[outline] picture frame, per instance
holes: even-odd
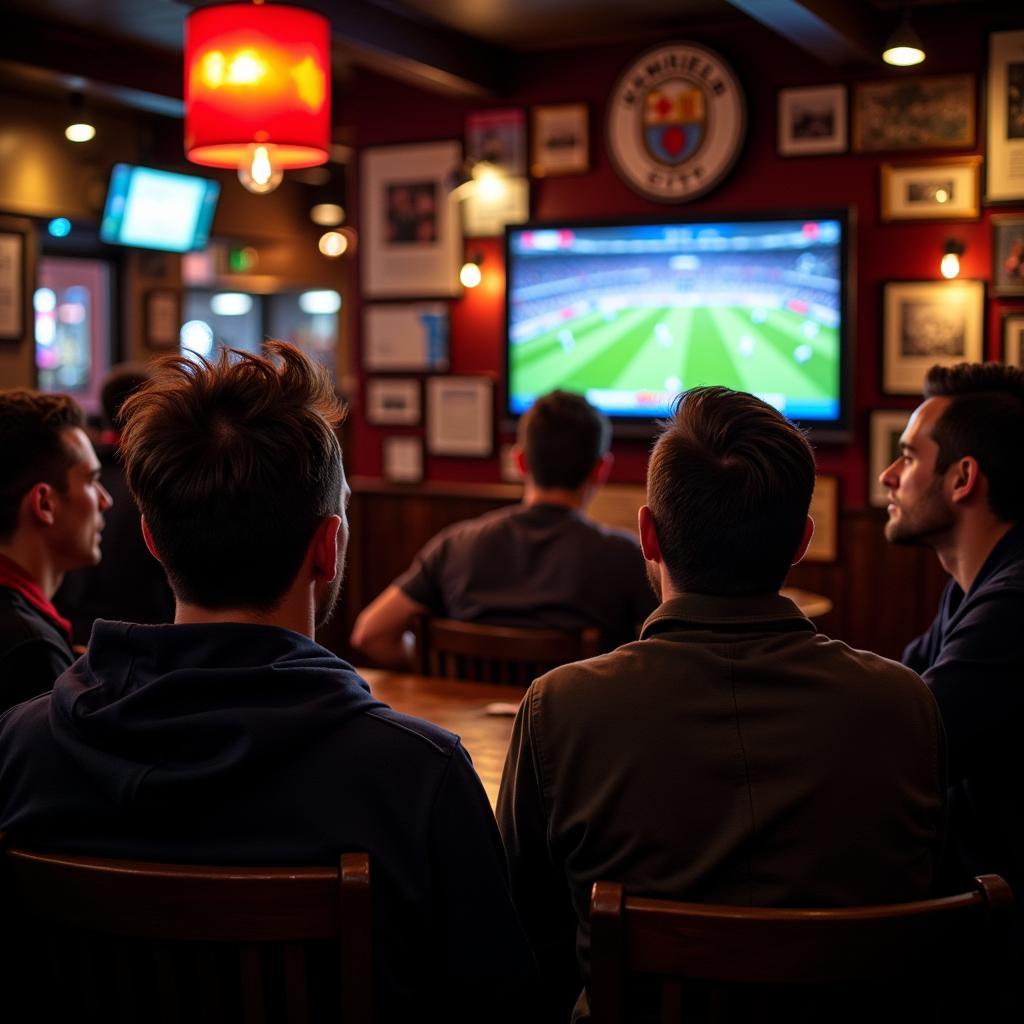
[[[978,156],[965,156],[932,161],[909,163],[883,163],[880,168],[880,216],[882,221],[977,219],[981,213],[980,191],[982,158]]]
[[[984,328],[985,286],[982,280],[888,282],[883,287],[883,342],[882,391],[886,394],[920,394],[925,373],[931,366],[981,361],[984,353]]]
[[[468,190],[460,201],[463,233],[468,238],[503,236],[505,225],[526,223],[529,219],[530,208],[529,197],[529,180],[524,177],[504,177],[500,183],[500,188],[493,190]]]
[[[480,162],[490,163],[508,177],[523,177],[526,173],[526,120],[525,111],[519,107],[472,112],[466,116],[465,127],[466,164],[470,167]]]
[[[181,309],[182,305],[181,293],[177,290],[169,288],[155,288],[147,291],[144,297],[144,341],[148,348],[160,351],[176,350],[180,345],[180,335],[182,323]]]
[[[448,302],[421,302],[417,303],[382,303],[365,305],[363,311],[362,366],[364,371],[376,373],[420,371],[421,372],[445,372],[449,367],[450,314]]]
[[[888,493],[878,480],[880,476],[899,454],[899,441],[912,413],[910,410],[876,409],[869,413],[868,490],[868,502],[870,506],[884,508],[888,503]]]
[[[422,482],[424,478],[424,449],[422,437],[407,435],[393,435],[384,438],[382,442],[382,474],[384,479],[394,483],[413,484]]]
[[[801,156],[845,153],[848,148],[848,88],[842,84],[784,88],[779,90],[777,97],[777,153],[782,156]]]
[[[360,213],[362,292],[368,299],[453,297],[461,293],[458,275],[462,246],[457,200],[451,196],[449,185],[462,166],[461,144],[454,141],[365,148],[360,157]]]
[[[1001,329],[1003,362],[1006,364],[1024,368],[1024,309],[1003,313]]]
[[[997,216],[992,218],[992,270],[993,294],[1001,296],[1024,295],[1024,216]]]
[[[32,305],[34,253],[30,251],[32,244],[32,222],[19,218],[0,216],[0,342],[18,342],[33,335]]]
[[[547,177],[583,174],[589,170],[590,163],[589,140],[589,108],[585,102],[539,105],[531,108],[531,150],[530,173],[535,177]]]
[[[492,455],[494,446],[494,387],[492,378],[484,376],[447,376],[431,378],[426,381],[426,426],[427,451],[429,455],[485,458]]]
[[[814,531],[803,561],[820,562],[834,562],[838,560],[839,514],[839,478],[833,475],[820,474],[815,477],[815,484],[808,513],[814,522]]]
[[[989,60],[986,87],[986,177],[985,202],[995,204],[1024,200],[1024,30],[992,32],[989,37]]]
[[[375,378],[366,380],[365,391],[365,409],[367,422],[372,425],[391,425],[412,426],[419,425],[422,420],[421,388],[419,380],[410,378]]]
[[[975,146],[976,130],[975,77],[969,74],[961,74],[896,78],[855,84],[853,93],[852,134],[853,149],[858,152],[969,148]]]

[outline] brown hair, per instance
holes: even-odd
[[[325,372],[294,347],[282,342],[267,342],[268,357],[224,349],[215,363],[198,357],[170,356],[156,363],[151,379],[126,399],[121,411],[121,445],[129,487],[149,527],[177,598],[204,608],[274,609],[295,578],[315,529],[324,518],[340,511],[342,480],[341,452],[335,431],[346,415]]]
[[[25,494],[37,483],[45,482],[63,492],[67,485],[67,473],[75,461],[64,442],[62,435],[67,429],[84,426],[84,415],[76,402],[67,395],[46,393],[25,389],[0,390],[0,539],[8,540],[17,527],[18,510]]]
[[[518,427],[518,442],[524,452],[526,464],[535,483],[542,488],[575,490],[581,486],[609,447],[611,429],[608,419],[590,405],[582,395],[566,391],[556,390],[537,399],[521,418]]]
[[[672,416],[655,444],[648,466],[647,495],[665,565],[675,586],[684,591],[727,596],[775,592],[781,587],[800,542],[815,482],[814,454],[804,434],[775,409],[751,395],[721,387],[697,387],[677,397]]]

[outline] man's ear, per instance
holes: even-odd
[[[648,506],[642,505],[638,512],[638,529],[643,556],[648,561],[661,564],[663,560],[652,513]]]
[[[147,522],[144,515],[140,519],[142,534],[147,548],[152,557],[162,564],[162,559],[155,545]]]
[[[984,483],[977,460],[971,456],[965,456],[955,461],[947,472],[952,478],[951,500],[955,503],[961,503],[974,496],[978,495],[984,487]]]
[[[23,499],[29,514],[33,520],[40,525],[51,526],[55,520],[54,506],[55,502],[55,489],[48,483],[38,483],[32,487]]]
[[[814,523],[812,518],[808,514],[804,524],[801,540],[795,553],[791,564],[795,565],[802,560],[805,555],[814,533]]]
[[[590,474],[588,482],[592,486],[600,486],[606,481],[611,471],[614,461],[614,455],[609,450],[598,460]]]
[[[316,529],[310,543],[310,553],[312,557],[312,566],[315,578],[321,582],[332,582],[338,573],[338,536],[342,521],[340,515],[332,515],[323,519]]]
[[[528,474],[528,467],[524,449],[518,444],[514,444],[512,451],[512,456],[515,464],[520,474],[525,478]]]

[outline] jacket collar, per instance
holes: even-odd
[[[1024,560],[1024,523],[1018,523],[1011,528],[997,543],[989,554],[978,573],[970,588],[971,592],[976,591],[981,583],[996,572],[1008,565],[1015,564]]]
[[[734,629],[772,625],[783,631],[799,630],[816,631],[814,624],[804,616],[793,601],[778,594],[732,597],[687,593],[664,602],[648,617],[641,631],[641,639],[682,626],[727,627]]]

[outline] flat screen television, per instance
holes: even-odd
[[[592,224],[527,224],[506,229],[506,414],[515,418],[539,396],[557,387],[581,393],[611,418],[621,433],[648,433],[679,392],[697,385],[717,384],[752,392],[822,438],[839,438],[847,431],[848,301],[849,220],[846,210],[819,211]]]
[[[112,244],[176,252],[183,252],[205,248],[220,189],[219,183],[207,178],[124,164],[116,164],[112,172],[100,232],[102,241]]]

